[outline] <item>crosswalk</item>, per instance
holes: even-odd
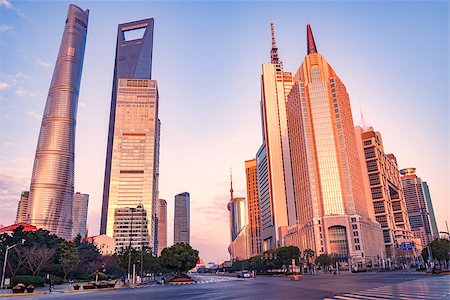
[[[240,280],[240,279],[232,277],[222,277],[214,276],[216,277],[202,276],[197,276],[199,277],[194,277],[195,281],[197,281],[192,284],[204,284],[213,283],[226,282]],[[134,287],[137,288],[154,287],[173,286],[180,286],[178,285],[173,285],[165,284],[165,285],[153,283],[148,283],[150,284],[145,284]]]
[[[428,277],[430,278],[413,280],[395,284],[384,285],[384,286],[348,293],[336,295],[330,298],[326,298],[323,300],[339,299],[343,300],[360,299],[372,300],[389,299],[401,299],[405,300],[410,299],[420,299],[424,300],[439,299],[450,299],[450,276]]]

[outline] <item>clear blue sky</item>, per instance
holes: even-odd
[[[253,158],[261,142],[259,107],[261,64],[269,61],[270,41],[269,21],[275,22],[279,51],[286,70],[296,72],[306,52],[306,22],[311,23],[318,49],[330,63],[346,85],[351,99],[355,124],[360,122],[359,102],[368,122],[381,132],[386,151],[396,154],[400,167],[416,167],[419,176],[428,181],[440,229],[444,229],[444,220],[449,211],[448,66],[448,2],[362,2],[166,2],[76,1],[81,8],[91,10],[78,113],[76,144],[76,190],[90,194],[89,223],[90,234],[97,234],[99,225],[117,23],[150,17],[155,17],[153,78],[158,80],[160,92],[160,118],[162,122],[160,196],[169,202],[169,243],[173,238],[173,195],[185,191],[191,192],[192,243],[206,261],[226,259],[229,240],[229,229],[226,205],[229,199],[229,166],[233,167],[235,194],[245,196],[244,160]],[[13,221],[21,190],[28,189],[41,118],[63,29],[69,2],[29,2],[0,0],[0,224],[8,225]]]

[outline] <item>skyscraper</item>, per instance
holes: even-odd
[[[247,205],[248,227],[248,249],[250,257],[261,254],[262,252],[261,246],[260,227],[260,212],[258,198],[257,173],[256,163],[256,159],[254,159],[245,161],[246,178],[247,194]]]
[[[86,227],[87,219],[88,208],[89,198],[89,194],[83,194],[76,192],[73,197],[73,201],[72,214],[73,221],[72,238],[75,238],[79,234],[83,238],[87,236],[87,225]]]
[[[335,253],[342,259],[360,260],[363,264],[377,255],[384,256],[384,244],[380,225],[372,220],[364,185],[349,99],[345,86],[323,56],[318,53],[311,28],[307,24],[307,54],[294,77],[294,84],[288,96],[286,105],[294,183],[297,224],[289,228],[285,244],[298,246],[302,249],[312,248],[317,255]]]
[[[158,118],[158,105],[159,101],[157,83],[151,76],[154,20],[150,18],[121,24],[118,27],[116,53],[107,148],[102,213],[100,233],[112,237],[115,226],[115,216],[122,216],[125,210],[131,211],[139,206],[147,212],[141,214],[148,220],[141,221],[147,225],[146,230],[141,230],[140,234],[149,236],[132,235],[136,245],[145,240],[145,246],[154,247],[156,223],[156,202],[158,198],[158,183],[160,122]],[[119,241],[115,241],[118,248],[123,244]]]
[[[257,154],[257,164],[264,163],[264,168],[257,168],[266,173],[258,177],[258,195],[260,195],[261,219],[261,237],[264,251],[281,246],[283,233],[288,225],[295,225],[296,217],[291,165],[285,103],[286,98],[292,87],[292,74],[283,70],[283,65],[278,56],[278,49],[276,45],[273,23],[271,23],[272,42],[271,57],[271,63],[262,64],[261,87],[261,112],[263,144]]]
[[[406,207],[400,175],[396,159],[394,155],[385,153],[382,138],[379,132],[374,131],[372,127],[364,129],[358,126],[354,128],[364,157],[362,161],[365,167],[365,171],[368,176],[369,189],[370,193],[369,198],[373,207],[376,221],[379,222],[383,230],[383,235],[387,256],[392,258],[396,258],[395,244],[412,241],[412,235],[407,213]]]
[[[66,239],[70,239],[72,234],[72,203],[74,188],[74,163],[76,116],[85,48],[89,10],[84,11],[71,3],[69,7],[62,39],[45,107],[37,146],[31,181],[28,212],[29,222],[37,227],[45,229]]]
[[[186,192],[179,194],[175,196],[174,204],[174,243],[185,243],[190,244],[190,193]]]
[[[158,247],[155,252],[157,252],[158,256],[160,255],[162,250],[167,247],[167,204],[166,200],[162,199],[160,199],[159,198],[157,207],[158,207],[157,211],[158,227],[158,236],[157,234]]]
[[[416,168],[407,168],[401,170],[401,177],[406,204],[409,220],[413,234],[415,238],[420,238],[423,249],[433,240],[433,234],[430,219],[429,211],[427,205],[425,192],[421,178],[416,175]]]
[[[22,191],[20,199],[18,203],[18,207],[17,210],[15,223],[22,223],[27,221],[28,202],[29,200],[29,191]]]
[[[435,216],[433,207],[430,193],[429,188],[427,182],[423,181],[422,184],[426,201],[427,207],[429,213],[431,226],[433,239],[435,239],[439,238],[439,233]]]
[[[241,197],[236,197],[231,200],[231,222],[232,236],[232,240],[233,240],[237,237],[241,230],[245,227],[246,223],[246,215],[245,198]]]

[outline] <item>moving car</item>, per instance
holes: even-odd
[[[251,274],[247,271],[240,271],[242,272],[238,272],[237,275],[238,278],[251,278]]]

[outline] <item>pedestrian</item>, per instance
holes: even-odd
[[[53,280],[50,280],[49,291],[49,293],[53,293],[54,289],[54,285]]]

